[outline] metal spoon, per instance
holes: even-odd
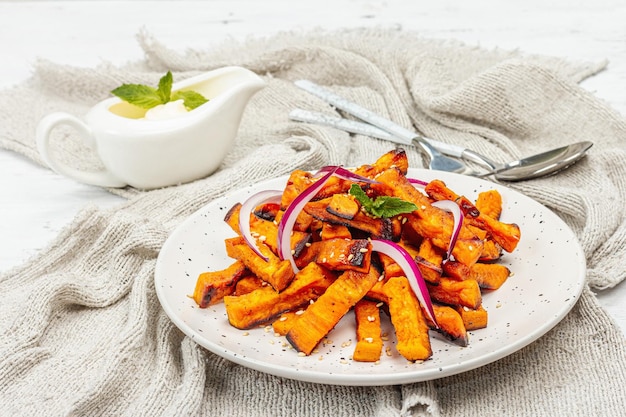
[[[484,156],[469,150],[465,150],[464,154],[467,159],[474,158],[476,162],[480,161],[486,164],[491,171],[481,176],[495,175],[496,179],[507,181],[518,181],[536,178],[556,173],[569,167],[583,157],[588,149],[594,144],[589,141],[581,141],[517,160],[502,164],[492,161]]]
[[[499,180],[510,181],[520,181],[553,174],[567,168],[582,158],[593,143],[588,141],[578,142],[518,160],[503,164],[495,162],[483,155],[463,147],[424,138],[432,147],[447,155],[471,161],[485,168],[486,172],[466,174],[481,177],[493,175]],[[298,121],[328,126],[349,132],[378,138],[404,144],[404,143],[385,131],[369,124],[315,112],[298,109],[294,109],[289,115],[290,119]]]
[[[431,145],[426,139],[415,133],[358,105],[323,88],[308,80],[300,80],[295,82],[296,86],[315,95],[338,108],[370,124],[375,126],[392,135],[396,142],[407,145],[413,143],[419,146],[429,159],[429,168],[433,170],[438,170],[459,173],[469,175],[476,173],[459,160],[450,158],[444,155]]]

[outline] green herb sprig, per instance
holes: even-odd
[[[140,84],[124,84],[111,91],[112,94],[129,103],[145,109],[150,109],[159,105],[182,99],[186,108],[190,111],[209,101],[202,94],[192,91],[177,91],[172,94],[173,77],[170,71],[159,80],[158,88],[155,88]]]
[[[376,217],[383,218],[387,218],[395,216],[399,214],[413,212],[419,208],[414,204],[396,197],[386,196],[378,196],[374,201],[364,192],[360,186],[356,184],[352,184],[349,193],[356,198],[356,199],[368,213]]]

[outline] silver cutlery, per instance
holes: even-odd
[[[506,163],[498,163],[483,155],[461,146],[440,142],[432,139],[424,138],[431,146],[443,154],[473,162],[483,167],[486,171],[466,174],[481,177],[493,175],[499,180],[510,181],[520,181],[550,175],[565,169],[576,162],[584,156],[593,143],[589,141],[583,141],[574,143],[517,160]],[[406,144],[406,142],[395,137],[386,131],[369,124],[353,120],[332,116],[323,113],[297,109],[293,109],[289,115],[291,120],[327,126],[352,133],[369,136],[402,144]]]
[[[356,104],[325,89],[308,80],[299,80],[294,83],[302,89],[315,95],[336,107],[389,133],[399,143],[407,145],[413,143],[419,146],[428,157],[429,169],[460,173],[468,175],[476,174],[460,160],[451,158],[444,155],[431,145],[421,136]]]
[[[406,145],[416,143],[429,158],[429,168],[481,177],[494,175],[495,179],[507,181],[520,181],[553,174],[572,165],[584,156],[593,143],[588,141],[578,142],[507,163],[498,163],[485,156],[464,147],[445,143],[426,138],[372,112],[308,80],[297,80],[295,85],[340,109],[364,121],[360,122],[299,109],[294,109],[289,116],[292,120],[330,126],[353,133],[362,134]],[[476,172],[460,161],[443,155],[450,156],[472,162],[484,168],[484,172]]]

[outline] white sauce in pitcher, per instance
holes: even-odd
[[[147,111],[144,117],[147,120],[163,120],[175,118],[187,113],[188,111],[184,104],[184,102],[182,99],[155,106]]]

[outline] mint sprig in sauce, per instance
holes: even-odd
[[[183,100],[185,106],[188,110],[192,110],[209,101],[203,95],[194,91],[177,91],[172,93],[173,77],[169,70],[159,81],[157,89],[152,87],[140,84],[124,84],[111,91],[112,94],[129,103],[144,109],[149,109],[172,101]]]

